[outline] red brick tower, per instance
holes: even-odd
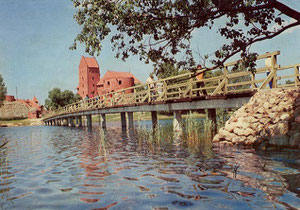
[[[93,57],[86,57],[82,56],[79,66],[79,85],[77,88],[77,93],[84,99],[87,94],[89,98],[91,98],[97,95],[97,83],[98,83],[100,79],[100,75],[99,66],[95,58]]]

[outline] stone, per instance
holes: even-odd
[[[269,139],[269,144],[277,146],[289,146],[289,137],[286,135],[279,135],[275,136]]]
[[[263,105],[263,108],[266,110],[270,108],[270,103],[269,102],[265,102]]]
[[[286,113],[284,113],[280,116],[280,120],[284,121],[289,119],[290,118],[290,114]]]
[[[216,134],[213,139],[213,142],[219,142],[221,138],[220,139],[220,134]]]
[[[300,124],[300,115],[296,117],[295,120],[296,123]]]
[[[300,133],[295,133],[294,135],[290,137],[289,142],[290,146],[293,147],[299,147],[300,145]]]
[[[227,123],[229,124],[225,125],[225,129],[229,132],[233,132],[234,128],[236,127],[236,123],[234,122],[232,123]]]
[[[278,104],[278,103],[275,98],[271,98],[270,101],[269,101],[272,106],[273,104],[273,106]]]
[[[221,128],[219,132],[220,135],[223,136],[228,137],[232,135],[230,132],[223,128]]]
[[[243,135],[243,129],[241,129],[237,127],[235,128],[234,129],[234,133],[239,136]]]
[[[245,129],[249,127],[250,125],[250,124],[242,120],[239,120],[236,125],[236,127],[239,127]]]
[[[219,136],[215,137],[214,141],[224,140],[223,145],[243,144],[249,146],[258,146],[263,144],[266,149],[273,147],[273,148],[280,147],[300,147],[300,93],[300,87],[296,90],[290,89],[281,89],[261,90],[250,99],[249,103],[243,106],[234,113],[228,122],[225,123],[224,129],[220,129]]]
[[[255,131],[250,128],[246,128],[243,132],[244,137],[245,136],[254,135],[255,133]]]

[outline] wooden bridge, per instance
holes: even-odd
[[[259,55],[256,62],[257,66],[255,74],[244,69],[237,69],[233,67],[240,61],[228,63],[221,68],[212,71],[206,72],[203,80],[197,80],[196,76],[206,69],[202,69],[195,72],[189,72],[150,83],[140,85],[125,89],[123,89],[100,96],[68,105],[46,115],[43,120],[46,125],[52,125],[59,126],[63,125],[74,126],[92,126],[92,115],[98,115],[100,118],[100,126],[105,129],[106,127],[106,114],[120,113],[122,128],[133,128],[134,124],[133,116],[133,112],[151,112],[153,129],[157,124],[157,112],[162,111],[173,112],[173,121],[174,131],[181,131],[181,114],[190,110],[200,110],[207,109],[208,117],[216,126],[216,108],[237,108],[248,102],[251,96],[260,89],[275,88],[288,88],[300,86],[300,77],[299,70],[300,64],[290,65],[282,67],[276,62],[280,51]]]

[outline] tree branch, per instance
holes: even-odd
[[[270,35],[266,35],[266,36],[255,39],[247,43],[246,42],[246,47],[247,47],[257,42],[262,41],[267,39],[271,39],[276,36],[280,34],[290,28],[294,27],[298,25],[300,25],[300,21],[297,21],[297,22],[290,24],[284,27]],[[229,58],[242,51],[242,48],[240,48],[236,50],[227,55],[227,56],[220,61],[221,65],[220,64],[209,68],[206,68],[208,72],[208,70],[213,70],[222,66]]]
[[[298,21],[300,21],[300,13],[297,11],[292,9],[284,4],[281,3],[276,0],[270,0],[270,4],[272,8],[273,7],[281,12],[286,15],[297,20]]]

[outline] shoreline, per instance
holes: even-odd
[[[3,127],[17,127],[30,126],[34,126],[43,125],[42,119],[40,118],[36,119],[30,119],[14,120],[0,120],[0,128]]]

